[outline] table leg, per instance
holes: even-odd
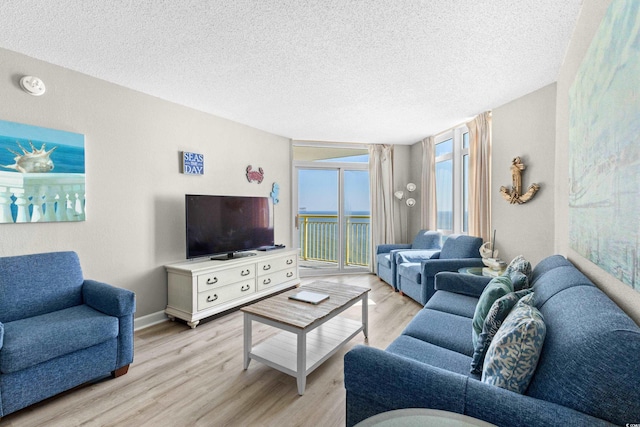
[[[306,382],[306,331],[301,331],[297,333],[297,375],[296,377],[297,381],[298,393],[301,397],[304,393]]]
[[[365,293],[362,298],[362,317],[363,331],[366,341],[368,338],[368,293]]]
[[[247,370],[250,362],[249,354],[251,350],[252,344],[252,322],[251,317],[248,313],[244,313],[244,370]]]

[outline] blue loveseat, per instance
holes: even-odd
[[[436,277],[436,293],[386,350],[357,345],[344,356],[347,427],[376,414],[400,408],[431,408],[463,414],[501,426],[592,426],[640,422],[640,328],[614,303],[563,256],[555,255],[540,262],[533,271],[531,279],[535,305],[544,316],[546,335],[535,372],[524,393],[520,394],[482,382],[480,376],[469,373],[473,352],[472,339],[472,319],[478,298],[490,279],[484,277],[452,273],[439,273]]]
[[[132,292],[95,281],[84,279],[77,254],[73,252],[57,252],[0,258],[0,417],[87,382],[110,374],[115,377],[125,374],[133,360],[133,316],[135,309],[135,297]]]

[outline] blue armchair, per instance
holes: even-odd
[[[440,232],[424,230],[420,230],[417,234],[411,244],[386,244],[378,245],[376,253],[376,270],[378,277],[393,287],[397,292],[397,259],[396,255],[400,252],[404,253],[409,252],[415,252],[418,257],[417,251],[421,251],[424,255],[425,251],[429,257],[440,251],[442,236]]]
[[[0,417],[87,382],[110,374],[113,378],[125,374],[133,360],[133,315],[135,311],[135,296],[133,292],[83,278],[78,255],[72,251],[48,253],[0,258]]]
[[[400,262],[397,268],[397,286],[398,290],[424,306],[434,293],[434,276],[439,272],[448,271],[455,272],[464,267],[483,267],[482,259],[479,253],[479,249],[483,242],[481,238],[463,235],[451,235],[446,238],[439,254],[435,254],[429,259],[411,262]]]

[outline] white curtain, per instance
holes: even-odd
[[[436,230],[437,224],[437,207],[436,190],[435,167],[435,140],[433,135],[422,140],[422,152],[421,191],[421,198],[423,202],[421,205],[421,229]]]
[[[369,169],[371,209],[370,271],[375,273],[376,267],[376,249],[379,244],[395,243],[394,226],[393,201],[393,146],[389,145],[369,145]]]
[[[467,124],[469,131],[470,154],[469,163],[469,234],[480,237],[489,242],[491,233],[490,179],[491,173],[491,112],[486,112],[479,115]]]

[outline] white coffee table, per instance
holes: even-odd
[[[249,363],[253,359],[297,378],[298,395],[303,395],[306,384],[306,376],[339,350],[343,345],[362,331],[366,339],[368,331],[368,293],[371,289],[329,282],[316,282],[285,292],[240,309],[244,312],[244,370],[248,369]],[[252,321],[263,323],[283,330],[284,331],[261,342],[254,347],[252,343]],[[328,294],[328,299],[316,305],[289,299],[289,296],[297,293],[303,290]],[[359,322],[338,315],[361,300],[362,305],[362,318]]]

